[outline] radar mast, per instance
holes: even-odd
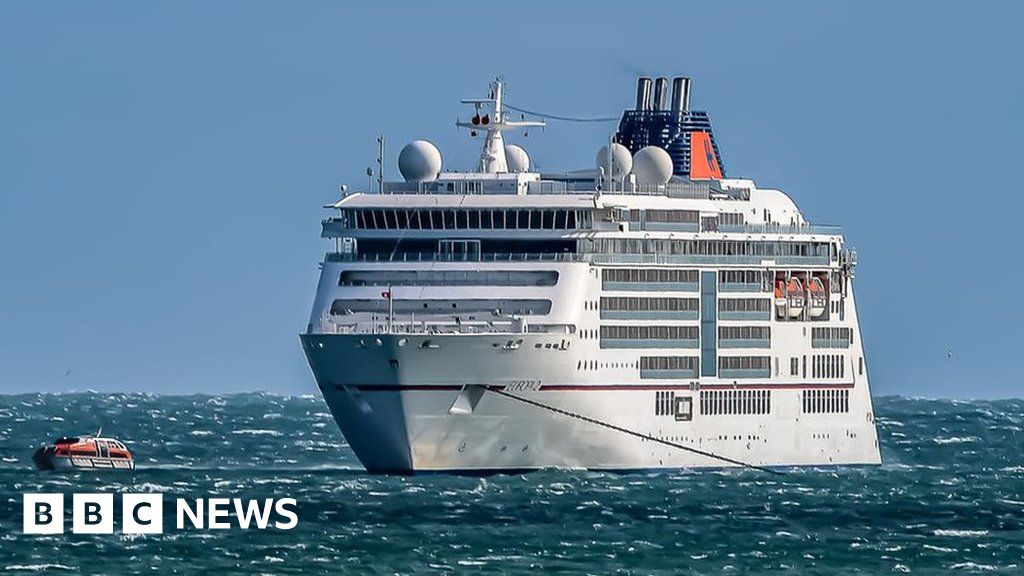
[[[502,103],[503,93],[503,82],[501,78],[497,78],[490,86],[489,98],[481,99],[462,99],[461,103],[474,105],[475,113],[470,121],[457,120],[456,125],[463,128],[469,128],[473,136],[477,130],[487,131],[480,157],[479,171],[483,173],[507,173],[509,170],[502,133],[504,131],[532,127],[543,127],[547,124],[542,121],[509,121],[505,119]]]

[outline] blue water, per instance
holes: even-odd
[[[876,403],[883,467],[797,470],[780,477],[750,470],[616,474],[557,470],[481,478],[443,476],[399,477],[365,475],[319,398],[263,395],[179,396],[68,394],[0,396],[0,569],[1,573],[176,574],[209,571],[213,574],[296,574],[347,573],[384,574],[510,573],[623,574],[882,574],[1024,574],[1024,400],[970,402],[881,398]],[[161,490],[170,499],[222,496],[297,498],[299,523],[295,530],[176,530],[171,519],[164,535],[143,536],[70,534],[36,537],[20,533],[22,492],[132,492]],[[34,471],[30,458],[34,445],[53,437],[90,430],[102,424],[137,453],[137,472],[51,473]]]

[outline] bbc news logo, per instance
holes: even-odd
[[[297,527],[296,500],[291,498],[252,500],[237,498],[214,498],[189,500],[178,497],[175,501],[175,525],[177,529],[229,529],[236,526],[242,529],[274,529],[288,530]],[[125,493],[120,496],[120,531],[125,534],[162,534],[164,530],[164,496],[159,493]],[[114,534],[115,508],[114,493],[76,493],[72,495],[71,531],[76,534]],[[23,494],[23,532],[27,534],[62,534],[65,530],[65,499],[62,493]]]

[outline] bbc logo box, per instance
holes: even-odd
[[[78,534],[114,534],[115,504],[113,494],[101,494],[75,493],[72,497],[72,532]],[[161,494],[122,494],[121,499],[121,531],[125,534],[163,534],[163,498]],[[62,534],[65,530],[64,494],[23,494],[23,532],[27,534]]]

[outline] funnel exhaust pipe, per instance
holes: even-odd
[[[636,106],[636,111],[644,111],[650,109],[651,99],[652,82],[651,78],[645,77],[640,77],[637,83]]]
[[[654,82],[653,99],[651,109],[654,111],[661,111],[666,109],[667,96],[668,80],[663,77],[658,77]]]
[[[672,82],[671,111],[675,113],[686,112],[689,108],[691,79],[686,77],[675,77]]]

